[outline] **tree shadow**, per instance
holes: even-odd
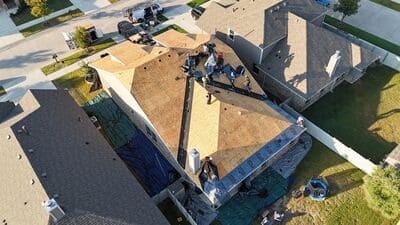
[[[90,16],[91,19],[95,19],[108,18],[114,18],[121,17],[122,15],[122,11],[120,10],[114,10],[110,11],[106,11],[108,12],[103,11],[96,13]]]
[[[30,52],[30,53],[23,55],[18,55],[11,57],[13,58],[4,59],[0,60],[0,71],[4,70],[9,68],[24,67],[30,64],[33,64],[43,62],[50,59],[52,55],[48,50],[40,50],[38,51]]]

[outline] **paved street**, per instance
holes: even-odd
[[[387,40],[396,44],[400,46],[400,12],[395,11],[391,9],[378,4],[372,2],[368,0],[360,0],[361,7],[359,9],[357,14],[349,17],[346,17],[344,21],[354,26]],[[339,13],[332,13],[333,16],[340,19],[342,15]]]
[[[0,85],[5,86],[8,93],[13,93],[0,97],[0,101],[4,101],[9,100],[18,101],[28,88],[54,88],[48,78],[39,70],[43,66],[53,62],[52,56],[54,53],[59,54],[60,59],[73,53],[66,45],[61,33],[73,30],[76,26],[84,24],[91,23],[102,30],[107,37],[120,38],[116,29],[116,24],[123,18],[121,10],[125,7],[132,6],[143,1],[137,0],[127,0],[110,5],[100,10],[72,20],[29,37],[12,45],[5,48],[0,48]],[[186,2],[186,0],[165,0],[161,2],[167,11],[180,9]],[[12,85],[4,84],[13,79]],[[14,80],[16,77],[21,79]]]

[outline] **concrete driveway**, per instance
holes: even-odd
[[[360,0],[361,7],[359,9],[357,14],[349,17],[346,17],[344,21],[349,24],[387,40],[400,46],[400,12],[395,11],[391,9],[378,4],[372,2],[368,0]],[[341,19],[341,14],[332,12],[331,15],[337,18]]]
[[[20,40],[24,38],[19,32],[17,28],[6,12],[5,10],[0,10],[0,47],[5,46],[16,41]]]

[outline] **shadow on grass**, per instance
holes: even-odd
[[[332,197],[344,192],[346,192],[354,188],[356,188],[362,185],[363,183],[362,177],[365,175],[363,172],[356,168],[351,168],[353,169],[349,169],[327,176],[326,178],[329,184],[330,193],[328,197]]]
[[[392,90],[396,85],[390,83],[397,71],[385,66],[375,66],[368,68],[366,75],[356,83],[352,85],[344,83],[337,87],[333,93],[329,93],[305,111],[304,115],[313,122],[348,146],[352,148],[366,158],[370,159],[375,163],[379,163],[397,144],[393,142],[387,141],[388,136],[396,135],[391,131],[387,130],[382,130],[382,123],[389,124],[395,122],[389,117],[399,112],[399,109],[393,109],[380,115],[379,108],[383,103],[390,106],[395,106],[397,96],[382,96],[383,91],[386,90],[385,94],[390,90],[390,94],[395,95]],[[371,128],[378,120],[383,120],[379,126]]]

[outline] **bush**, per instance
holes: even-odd
[[[81,48],[88,48],[90,45],[90,38],[89,33],[84,29],[86,28],[81,27],[77,27],[74,35],[73,39],[77,45]]]
[[[400,173],[395,167],[389,166],[384,168],[380,167],[377,167],[371,176],[367,176],[365,179],[365,188],[367,195],[367,199],[370,206],[371,207],[381,212],[385,217],[390,218],[395,218],[400,215]]]

